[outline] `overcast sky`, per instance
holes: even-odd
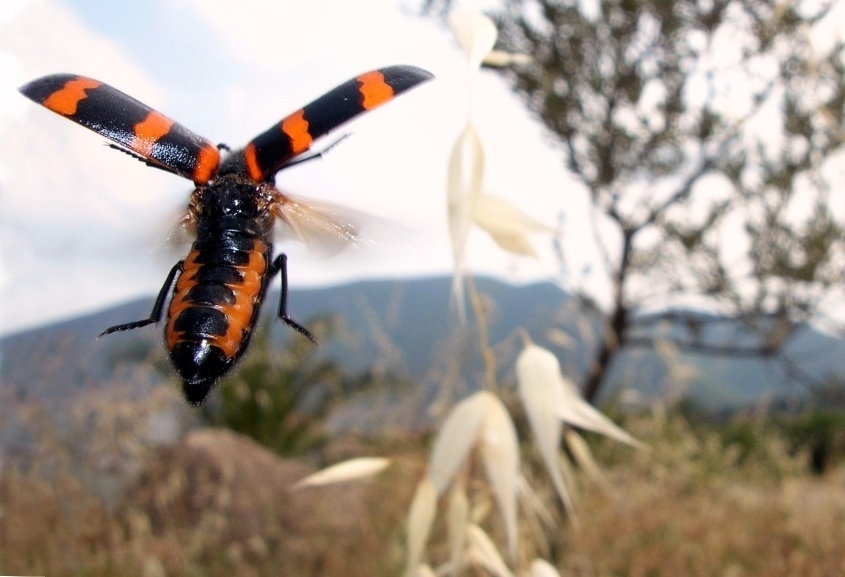
[[[2,0],[0,14],[0,335],[47,323],[156,293],[172,264],[184,255],[163,240],[187,202],[192,183],[146,166],[103,145],[105,139],[27,101],[16,88],[35,77],[58,72],[77,73],[105,81],[162,112],[209,140],[239,147],[289,113],[338,84],[369,69],[399,63],[416,65],[432,71],[438,78],[340,130],[353,135],[325,158],[281,173],[276,184],[291,194],[349,207],[375,217],[363,233],[372,246],[330,259],[316,259],[294,244],[278,245],[290,255],[291,283],[296,289],[366,278],[405,277],[450,273],[451,255],[446,228],[446,164],[451,145],[466,121],[465,62],[449,31],[440,22],[415,16],[412,4],[396,0],[368,0],[365,4],[343,0],[254,0],[236,3],[206,0],[160,0],[117,2],[106,0]],[[591,259],[584,230],[586,197],[562,169],[562,158],[495,72],[484,72],[473,105],[473,115],[487,152],[486,187],[552,227],[564,212],[568,267],[577,271]],[[554,278],[559,268],[548,238],[536,238],[539,261],[504,254],[478,231],[469,240],[470,269],[515,282]]]

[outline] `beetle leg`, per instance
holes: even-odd
[[[287,263],[286,254],[279,254],[269,269],[269,279],[272,279],[277,273],[281,272],[281,289],[278,316],[283,322],[309,339],[319,347],[319,343],[311,332],[288,316],[287,309],[288,289],[287,270],[286,261]]]
[[[114,326],[103,331],[99,336],[103,336],[114,332],[130,330],[143,327],[151,324],[156,323],[160,320],[163,306],[170,288],[177,273],[181,271],[185,260],[181,260],[173,266],[163,284],[157,297],[149,318],[137,321]]]

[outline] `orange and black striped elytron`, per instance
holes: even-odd
[[[159,293],[149,318],[112,327],[102,334],[133,329],[159,322],[174,279],[164,335],[173,364],[182,380],[187,401],[196,405],[203,403],[213,385],[237,362],[247,347],[269,283],[276,274],[281,273],[281,296],[278,315],[282,321],[316,343],[308,330],[288,316],[286,255],[272,256],[272,229],[277,218],[295,227],[294,219],[339,236],[353,236],[349,228],[283,194],[273,185],[276,172],[319,154],[303,156],[317,139],[360,114],[384,104],[405,91],[432,78],[432,74],[413,66],[393,66],[365,73],[333,89],[256,137],[241,150],[232,151],[202,138],[158,112],[110,86],[89,78],[65,73],[35,79],[19,89],[29,99],[113,141],[112,146],[154,166],[192,180],[195,185],[184,222],[197,234],[188,256],[172,268]]]

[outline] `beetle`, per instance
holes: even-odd
[[[277,273],[282,277],[278,317],[290,327],[317,344],[309,330],[291,318],[287,312],[288,286],[286,254],[273,255],[272,232],[277,220],[293,226],[312,226],[347,240],[354,239],[354,231],[321,212],[290,198],[274,186],[275,175],[281,170],[321,154],[306,155],[315,140],[357,116],[389,101],[399,94],[433,78],[431,73],[413,66],[399,65],[373,70],[349,80],[286,117],[234,152],[225,145],[216,145],[108,84],[75,74],[55,74],[36,79],[19,88],[23,96],[111,140],[110,146],[158,168],[192,180],[195,187],[182,223],[196,234],[188,256],[174,265],[164,281],[148,318],[110,327],[100,336],[159,323],[170,293],[163,336],[173,365],[182,380],[185,399],[193,405],[202,405],[214,385],[245,354],[269,285]]]

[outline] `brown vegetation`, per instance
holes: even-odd
[[[401,443],[402,458],[373,482],[294,491],[290,485],[314,469],[300,462],[281,459],[242,436],[216,429],[200,429],[150,460],[120,506],[110,509],[89,494],[82,482],[67,469],[48,481],[35,473],[7,466],[0,482],[0,573],[62,576],[321,575],[398,575],[403,565],[403,524],[413,486],[420,474],[424,444],[416,440]],[[552,555],[562,575],[595,576],[731,575],[808,576],[838,575],[845,572],[845,553],[838,540],[845,521],[845,469],[841,465],[821,477],[809,474],[805,454],[790,454],[784,440],[760,429],[761,441],[750,452],[725,442],[713,429],[695,430],[680,417],[655,414],[626,422],[628,430],[651,445],[651,451],[636,451],[595,437],[589,440],[609,482],[609,489],[584,480],[576,505],[582,529],[575,531],[566,521],[547,533]],[[332,462],[355,455],[392,453],[397,445],[375,447],[346,439],[328,447]]]
[[[808,475],[806,454],[789,454],[783,439],[772,436],[750,455],[744,455],[737,445],[725,446],[715,432],[695,433],[682,420],[675,418],[666,423],[641,423],[628,429],[650,442],[652,452],[624,456],[606,472],[611,490],[588,489],[577,504],[582,516],[582,530],[568,533],[562,545],[561,575],[580,576],[732,576],[829,576],[845,574],[845,550],[841,545],[841,529],[845,524],[845,469],[841,465],[824,476]],[[621,448],[607,446],[617,454]]]

